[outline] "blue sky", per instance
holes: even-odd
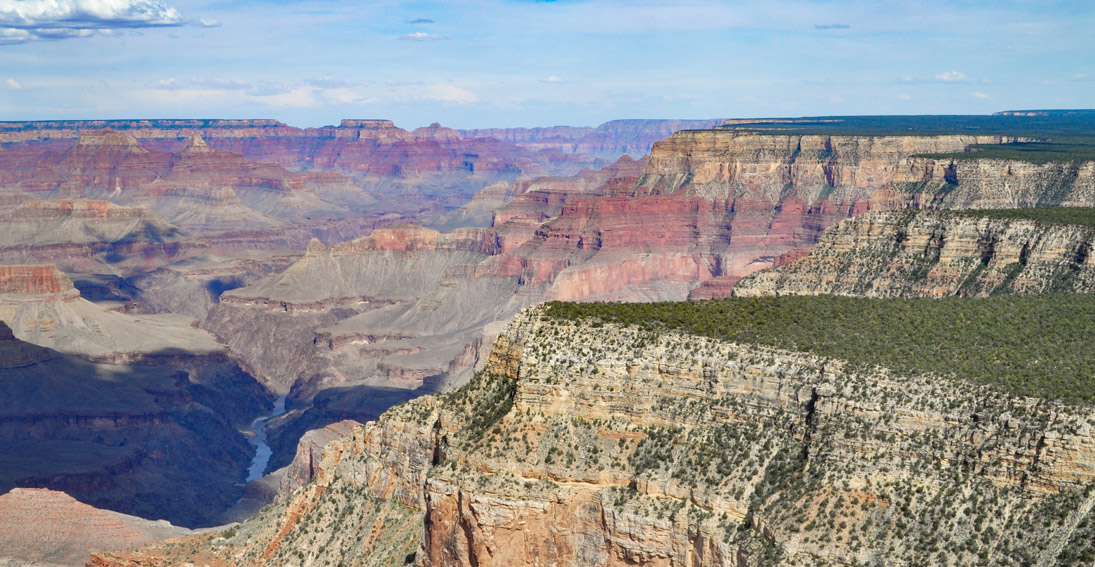
[[[275,118],[296,126],[335,124],[342,118],[388,118],[408,129],[438,121],[452,127],[595,125],[614,118],[695,118],[865,114],[986,113],[1010,108],[1095,108],[1095,5],[1090,1],[832,1],[778,0],[762,2],[526,1],[485,0],[476,2],[127,0],[0,0],[0,120],[107,118]]]

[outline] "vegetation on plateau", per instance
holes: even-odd
[[[1038,111],[1036,116],[991,115],[853,116],[810,117],[791,120],[732,124],[720,128],[773,134],[845,136],[898,136],[987,135],[1010,136],[1028,140],[1014,143],[973,145],[967,151],[923,156],[939,159],[1009,159],[1036,163],[1090,161],[1095,159],[1095,110]]]
[[[792,296],[724,299],[692,302],[631,304],[619,303],[549,303],[545,311],[548,317],[614,323],[654,330],[675,330],[737,343],[765,345],[846,360],[865,369],[878,365],[905,374],[934,374],[981,382],[1015,395],[1029,395],[1074,402],[1095,402],[1095,349],[1091,348],[1091,338],[1095,336],[1095,294],[1047,294],[1031,296],[1003,296],[988,298],[861,298],[830,296]]]

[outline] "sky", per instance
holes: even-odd
[[[386,118],[407,129],[437,122],[455,128],[572,125],[595,125],[617,118],[713,118],[877,114],[981,114],[1010,109],[1095,107],[1095,7],[1093,0],[1004,0],[964,1],[812,0],[648,2],[643,0],[321,1],[268,0],[0,0],[0,120],[163,118],[273,118],[300,127],[336,124],[343,118]]]

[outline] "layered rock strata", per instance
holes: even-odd
[[[941,211],[896,211],[865,214],[830,228],[808,255],[800,260],[746,277],[734,287],[734,296],[826,294],[881,297],[965,295],[980,296],[1003,293],[1086,292],[1095,291],[1095,264],[1090,253],[1095,241],[1095,230],[1088,227],[1048,224],[1032,220],[1002,219],[976,215],[976,211],[960,214]]]
[[[752,345],[729,344],[698,336],[605,324],[580,324],[546,317],[536,308],[519,316],[496,342],[487,369],[461,390],[443,398],[424,397],[402,406],[327,447],[312,483],[223,539],[205,544],[222,560],[239,565],[269,565],[290,560],[372,565],[403,557],[419,533],[422,539],[414,560],[423,565],[792,565],[1023,564],[1070,565],[1091,547],[1091,516],[1095,498],[1095,411],[1003,394],[953,378],[901,376],[879,368],[864,373],[834,359]],[[166,546],[155,553],[183,560],[179,547]]]
[[[355,375],[363,385],[429,391],[460,385],[483,356],[500,323],[525,306],[545,299],[648,301],[728,296],[738,280],[756,271],[786,263],[804,254],[829,226],[867,211],[909,207],[996,206],[999,201],[989,177],[1005,182],[1010,191],[1051,201],[1086,201],[1088,179],[1079,174],[1062,185],[1034,175],[1010,181],[1007,166],[973,179],[964,175],[967,160],[954,160],[958,178],[946,173],[937,186],[926,181],[919,154],[960,151],[973,144],[1010,142],[1002,136],[839,136],[764,134],[725,130],[683,131],[658,144],[642,164],[626,158],[610,167],[567,180],[545,178],[522,184],[509,202],[495,212],[492,229],[475,232],[477,254],[429,249],[434,239],[468,242],[468,232],[454,232],[448,237],[416,235],[411,249],[389,231],[376,231],[377,239],[324,251],[319,249],[284,275],[227,294],[207,326],[226,339],[269,383],[294,390],[290,397],[305,405],[322,388],[354,382]],[[391,262],[405,262],[410,274],[426,264],[444,269],[414,276],[425,287],[409,287],[388,278]],[[254,333],[274,333],[288,347],[275,354],[257,351],[250,342]],[[368,416],[339,413],[329,419],[364,419]],[[293,441],[283,444],[281,463],[287,462]],[[356,272],[353,285],[336,283]],[[396,247],[381,253],[386,239]],[[346,288],[327,291],[328,283]],[[286,423],[285,431],[300,430]]]
[[[53,266],[1,266],[0,275],[0,388],[3,392],[0,419],[0,491],[17,486],[61,489],[83,502],[100,507],[191,526],[213,524],[242,494],[241,481],[253,451],[238,430],[270,406],[270,395],[228,355],[227,349],[208,333],[196,328],[193,320],[181,315],[131,315],[109,310],[82,298],[69,279]]]
[[[166,522],[154,522],[131,516],[97,509],[79,502],[66,494],[45,489],[26,489],[16,488],[0,497],[0,561],[7,559],[31,565],[45,564],[71,566],[83,566],[92,552],[108,550],[133,548],[167,538],[188,535],[191,531],[173,526]]]
[[[626,154],[636,158],[648,154],[653,143],[664,139],[677,131],[688,129],[706,129],[720,125],[726,121],[722,119],[698,120],[656,120],[626,119],[606,122],[596,127],[569,127],[563,126],[539,128],[504,128],[465,130],[460,131],[463,136],[471,138],[490,137],[536,151],[556,151],[568,154],[591,154],[613,161]]]

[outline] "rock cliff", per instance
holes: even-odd
[[[78,500],[97,507],[188,526],[216,525],[222,513],[243,494],[242,481],[254,451],[237,430],[270,405],[268,395],[238,365],[227,360],[165,352],[151,361],[137,361],[127,364],[103,364],[22,341],[0,320],[0,462],[0,492],[16,487],[40,487],[66,492]]]
[[[243,492],[237,484],[254,453],[238,430],[270,406],[270,395],[230,357],[226,347],[184,315],[132,315],[110,310],[82,298],[69,279],[53,266],[0,266],[0,389],[3,395],[0,414],[0,491],[16,486],[42,487],[65,491],[81,501],[100,507],[191,526],[212,524]]]
[[[734,287],[735,296],[831,294],[877,297],[965,295],[980,296],[1004,293],[1081,292],[1095,291],[1095,267],[1090,252],[1095,241],[1095,231],[1090,227],[1016,218],[995,218],[990,212],[964,211],[960,213],[944,211],[897,211],[868,213],[836,225],[823,234],[818,244],[803,259],[746,277]]]
[[[537,307],[518,316],[497,340],[485,371],[454,395],[418,398],[327,446],[313,482],[233,531],[197,544],[200,551],[236,565],[321,564],[378,565],[392,559],[432,566],[503,565],[947,565],[1080,565],[1094,554],[1091,516],[1095,498],[1095,413],[1090,408],[1010,395],[954,377],[900,375],[882,368],[863,369],[836,359],[753,344],[735,344],[670,330],[561,318]],[[170,544],[150,549],[150,557],[176,565],[193,556],[193,546]]]
[[[491,137],[535,151],[553,150],[567,154],[589,154],[613,161],[626,154],[638,158],[649,153],[653,143],[664,139],[679,130],[712,128],[723,123],[724,119],[696,120],[659,120],[625,119],[609,121],[596,127],[574,127],[562,126],[539,128],[505,128],[462,130],[461,134],[468,138]]]
[[[170,537],[178,537],[190,534],[189,530],[176,527],[166,522],[154,522],[135,517],[97,509],[77,501],[66,494],[45,489],[26,489],[16,488],[0,497],[0,561],[7,559],[33,565],[43,564],[73,566],[82,566],[92,552],[107,550],[132,548]]]
[[[866,211],[913,207],[995,206],[998,201],[996,183],[1040,201],[1082,202],[1087,199],[1087,178],[1079,174],[1054,184],[1048,175],[1008,178],[1020,169],[990,166],[976,179],[964,173],[977,159],[953,159],[958,177],[945,172],[936,185],[926,176],[922,154],[962,151],[970,145],[1009,142],[1007,136],[838,136],[777,134],[720,129],[680,132],[655,145],[650,157],[640,163],[624,157],[612,166],[567,179],[542,178],[509,186],[516,194],[495,213],[491,229],[440,235],[380,230],[372,237],[326,250],[319,246],[285,274],[227,294],[206,326],[227,340],[274,387],[292,389],[291,398],[306,405],[324,387],[355,383],[433,392],[464,383],[484,355],[501,322],[531,303],[548,299],[655,301],[727,296],[737,281],[753,272],[788,262],[816,243],[826,228]],[[273,333],[286,348],[273,353],[253,347],[254,334]],[[1087,164],[1044,164],[1039,171],[1060,167],[1086,171]],[[285,463],[295,444],[284,443],[280,462]],[[393,274],[417,274],[409,287]],[[340,413],[331,419],[365,419],[369,416]],[[437,248],[430,242],[446,240],[462,245]]]

